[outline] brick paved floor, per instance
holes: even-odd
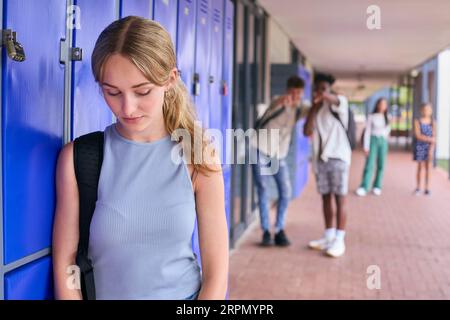
[[[300,197],[291,202],[286,222],[286,232],[293,244],[287,248],[270,247],[264,248],[257,246],[260,239],[259,219],[250,227],[230,255],[229,299],[450,299],[450,183],[445,172],[435,169],[432,174],[431,197],[411,195],[415,185],[415,164],[408,153],[393,152],[389,155],[382,196],[378,197],[371,195],[360,199],[353,194],[360,181],[364,158],[359,151],[353,157],[350,180],[350,193],[347,200],[348,222],[346,241],[347,251],[344,257],[336,259],[326,257],[320,252],[309,250],[306,246],[309,240],[315,239],[323,234],[323,220],[321,210],[321,200],[316,191],[315,180],[311,174],[308,184]],[[381,289],[369,290],[366,283],[369,276],[366,269],[372,265],[379,266],[381,273]],[[271,219],[272,225],[275,217],[273,212]]]

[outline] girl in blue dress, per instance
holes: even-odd
[[[420,118],[414,120],[414,131],[416,142],[414,146],[414,160],[418,162],[417,173],[417,186],[415,192],[416,195],[421,194],[421,182],[422,168],[425,172],[425,184],[424,195],[430,195],[429,182],[429,174],[430,164],[433,160],[434,148],[436,141],[436,127],[435,122],[432,117],[433,111],[432,107],[430,103],[425,103],[421,105],[420,112]]]

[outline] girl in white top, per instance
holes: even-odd
[[[360,187],[356,190],[356,194],[360,196],[365,196],[371,187],[372,178],[376,163],[377,166],[375,180],[373,184],[373,193],[376,195],[381,195],[381,191],[382,181],[388,149],[388,139],[390,132],[390,128],[388,114],[388,104],[386,98],[381,98],[377,100],[374,111],[368,118],[363,139],[363,148],[367,157],[362,180]]]

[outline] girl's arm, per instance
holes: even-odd
[[[432,134],[431,141],[432,139],[431,143],[434,144],[436,143],[437,129],[436,121],[434,120],[432,120]]]
[[[430,141],[430,147],[428,153],[429,151],[428,157],[429,161],[433,161],[434,156],[434,152],[436,140],[436,132],[437,132],[436,128],[436,124],[434,120],[433,119],[432,126],[432,135],[433,136],[429,137]]]
[[[365,152],[368,152],[370,147],[370,141],[372,122],[372,116],[370,115],[369,114],[366,123],[366,125],[364,133],[363,142],[363,148]]]
[[[59,155],[56,172],[56,194],[57,198],[56,203],[55,217],[53,229],[53,243],[52,248],[54,280],[54,291],[56,299],[82,300],[81,290],[75,285],[79,282],[79,272],[75,271],[77,269],[75,261],[79,237],[79,233],[78,229],[79,225],[79,200],[78,189],[74,170],[73,153],[73,143],[70,143],[63,147]]]
[[[388,139],[391,131],[391,120],[392,120],[389,114],[388,116],[388,124],[386,125],[385,138]]]
[[[228,277],[229,251],[227,221],[226,220],[223,177],[220,163],[211,167],[218,172],[209,172],[205,174],[198,172],[194,183],[199,236],[199,240],[202,268],[202,284],[198,299],[202,300],[206,299],[223,300],[226,296]]]
[[[420,124],[418,120],[416,118],[414,121],[414,130],[415,136],[418,141],[424,141],[422,142],[432,143],[433,139],[424,135],[422,135],[420,128]]]

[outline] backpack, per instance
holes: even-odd
[[[346,129],[338,114],[338,113],[333,111],[330,105],[330,111],[332,114],[339,122],[342,126],[346,132],[347,137],[351,148],[351,150],[355,150],[357,142],[356,141],[356,123],[355,123],[353,111],[349,107],[348,112],[348,128]]]
[[[82,296],[84,300],[96,300],[94,278],[92,262],[88,257],[89,235],[90,225],[95,208],[98,185],[103,158],[104,132],[96,131],[79,137],[74,140],[74,167],[79,193],[79,240],[76,258],[76,263],[80,269],[80,280]]]
[[[266,124],[280,115],[285,111],[286,107],[284,106],[283,106],[269,116],[268,117],[269,112],[269,108],[265,111],[263,115],[255,121],[254,128],[256,130],[263,128]]]
[[[286,110],[286,109],[285,105],[273,113],[268,117],[267,116],[269,109],[266,110],[262,116],[255,121],[254,128],[256,130],[263,128],[266,124],[280,115]],[[302,109],[298,107],[297,106],[295,115],[295,119],[296,123],[299,120],[302,113]]]

